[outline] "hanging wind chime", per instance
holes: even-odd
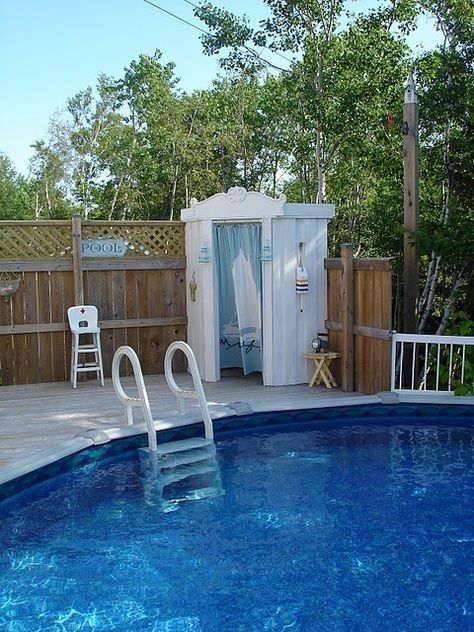
[[[303,312],[303,295],[308,292],[309,286],[308,278],[308,274],[303,264],[303,252],[304,242],[299,242],[298,265],[296,271],[296,293],[300,295],[300,311]]]
[[[4,296],[5,302],[9,302],[14,293],[18,290],[20,280],[19,276],[12,272],[2,271],[0,274],[0,296]]]

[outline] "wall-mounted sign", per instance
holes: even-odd
[[[95,240],[82,240],[82,257],[122,257],[126,254],[127,246],[123,240],[117,239],[99,239]]]

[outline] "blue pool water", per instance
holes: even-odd
[[[182,464],[164,469],[156,480],[141,465],[136,448],[122,451],[105,447],[103,457],[71,469],[62,466],[60,474],[4,501],[0,506],[0,630],[20,632],[78,630],[175,632],[278,631],[450,631],[474,630],[474,411],[465,407],[416,409],[381,406],[375,407],[240,419],[217,432],[217,454],[204,455],[198,466]]]

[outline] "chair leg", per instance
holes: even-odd
[[[78,357],[79,353],[78,349],[79,343],[78,336],[74,335],[73,339],[72,362],[72,383],[74,390],[77,386],[77,377]]]
[[[99,352],[99,346],[100,342],[99,342],[97,334],[93,334],[93,343],[95,347],[94,355],[94,359],[96,370],[96,376],[98,381],[100,381],[100,373]]]
[[[97,334],[96,335],[96,347],[97,349],[96,356],[98,356],[96,360],[97,363],[99,368],[98,373],[98,378],[100,377],[101,386],[104,386],[103,365],[101,348],[100,333],[99,333]]]
[[[72,385],[73,383],[73,377],[74,357],[74,334],[72,334],[71,354],[70,367],[70,381]]]

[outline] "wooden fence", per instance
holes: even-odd
[[[120,345],[128,344],[137,351],[145,374],[162,373],[165,350],[173,340],[186,339],[186,304],[184,237],[184,225],[179,222],[81,222],[78,217],[72,221],[0,222],[0,282],[6,279],[19,280],[18,290],[10,297],[0,298],[0,384],[19,384],[69,380],[71,339],[67,318],[67,307],[76,304],[95,304],[99,310],[105,374],[109,377],[113,354]],[[391,260],[353,259],[351,246],[343,246],[341,259],[326,259],[325,266],[328,271],[328,319],[326,323],[331,349],[342,353],[341,364],[334,369],[343,390],[370,393],[390,389],[391,273]],[[83,240],[119,239],[127,245],[124,258],[82,258],[81,244]],[[176,356],[176,370],[184,370],[184,358]]]
[[[344,391],[357,391],[368,394],[390,389],[390,372],[392,313],[392,259],[369,259],[353,257],[352,246],[343,245],[341,259],[326,259],[325,266],[328,272],[328,319],[325,324],[328,331],[330,349],[342,353],[341,364],[335,367],[335,374]]]
[[[105,375],[109,377],[113,354],[120,345],[128,344],[137,351],[145,374],[162,373],[165,349],[173,340],[186,338],[184,227],[180,222],[82,222],[76,218],[72,221],[0,222],[0,280],[19,280],[18,290],[10,297],[0,297],[0,378],[2,384],[20,384],[69,380],[71,340],[67,319],[67,307],[80,303],[96,305],[99,311]],[[81,258],[81,239],[94,240],[117,239],[126,244],[126,255],[122,258]],[[184,361],[177,356],[176,370],[184,370]]]

